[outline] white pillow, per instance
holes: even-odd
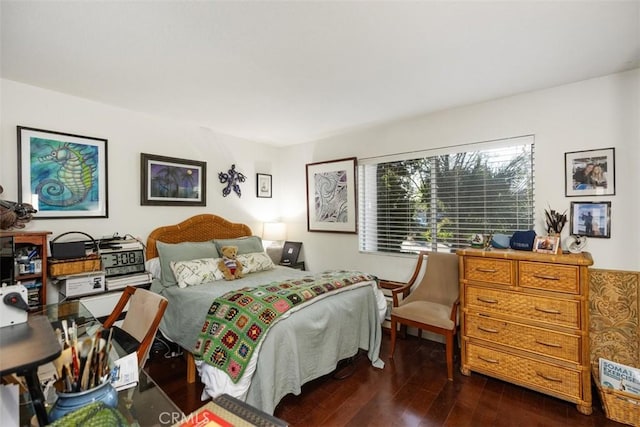
[[[261,252],[256,252],[238,255],[237,258],[243,265],[243,274],[245,274],[273,269],[275,266],[272,260],[265,251]]]
[[[155,257],[146,261],[146,271],[150,272],[152,276],[152,278],[157,279],[161,279],[161,266],[159,257]]]
[[[218,266],[219,258],[205,258],[186,261],[173,261],[170,263],[179,287],[184,288],[188,286],[194,286],[223,279],[224,277]]]

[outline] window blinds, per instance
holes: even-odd
[[[476,233],[499,233],[510,234],[517,230],[524,230],[533,228],[534,158],[534,136],[528,136],[435,150],[402,154],[359,161],[358,172],[358,209],[359,249],[364,252],[416,252],[420,250],[448,251],[467,246],[472,235]]]

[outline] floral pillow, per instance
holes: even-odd
[[[273,269],[275,265],[272,260],[265,251],[261,252],[256,252],[238,255],[237,258],[243,265],[243,273],[246,274],[261,271],[269,270]]]
[[[224,277],[218,266],[219,258],[205,258],[186,261],[172,261],[170,264],[179,287],[184,288],[188,286],[194,286],[223,279]]]

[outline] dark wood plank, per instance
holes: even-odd
[[[420,426],[424,427],[527,426],[563,427],[567,425],[582,427],[613,427],[622,425],[606,418],[594,389],[594,413],[590,416],[581,415],[573,404],[508,383],[475,373],[467,377],[458,372],[459,358],[457,357],[453,383],[447,380],[444,345],[410,336],[398,340],[393,361],[389,357],[389,335],[384,335],[381,356],[386,365],[383,370],[373,368],[362,351],[351,366],[340,364],[338,375],[328,375],[304,385],[300,396],[288,395],[279,403],[274,415],[288,422],[292,427],[305,426]],[[186,366],[182,358],[165,359],[161,356],[154,356],[145,368],[173,401],[187,414],[204,405],[200,398],[203,387],[201,383],[187,384],[185,380]],[[335,379],[350,370],[354,371],[346,379]]]

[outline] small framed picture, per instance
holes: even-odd
[[[605,195],[615,195],[615,148],[607,148],[605,149],[571,152],[565,153],[565,193],[566,197],[582,196]]]
[[[545,253],[554,254],[558,253],[560,245],[560,240],[559,236],[536,236],[534,243],[533,252]]]
[[[611,202],[571,202],[570,217],[571,234],[596,238],[611,238]]]
[[[272,198],[272,175],[259,173],[257,175],[257,198]]]
[[[302,244],[302,242],[292,242],[286,241],[284,244],[280,264],[285,265],[293,265],[297,263]]]

